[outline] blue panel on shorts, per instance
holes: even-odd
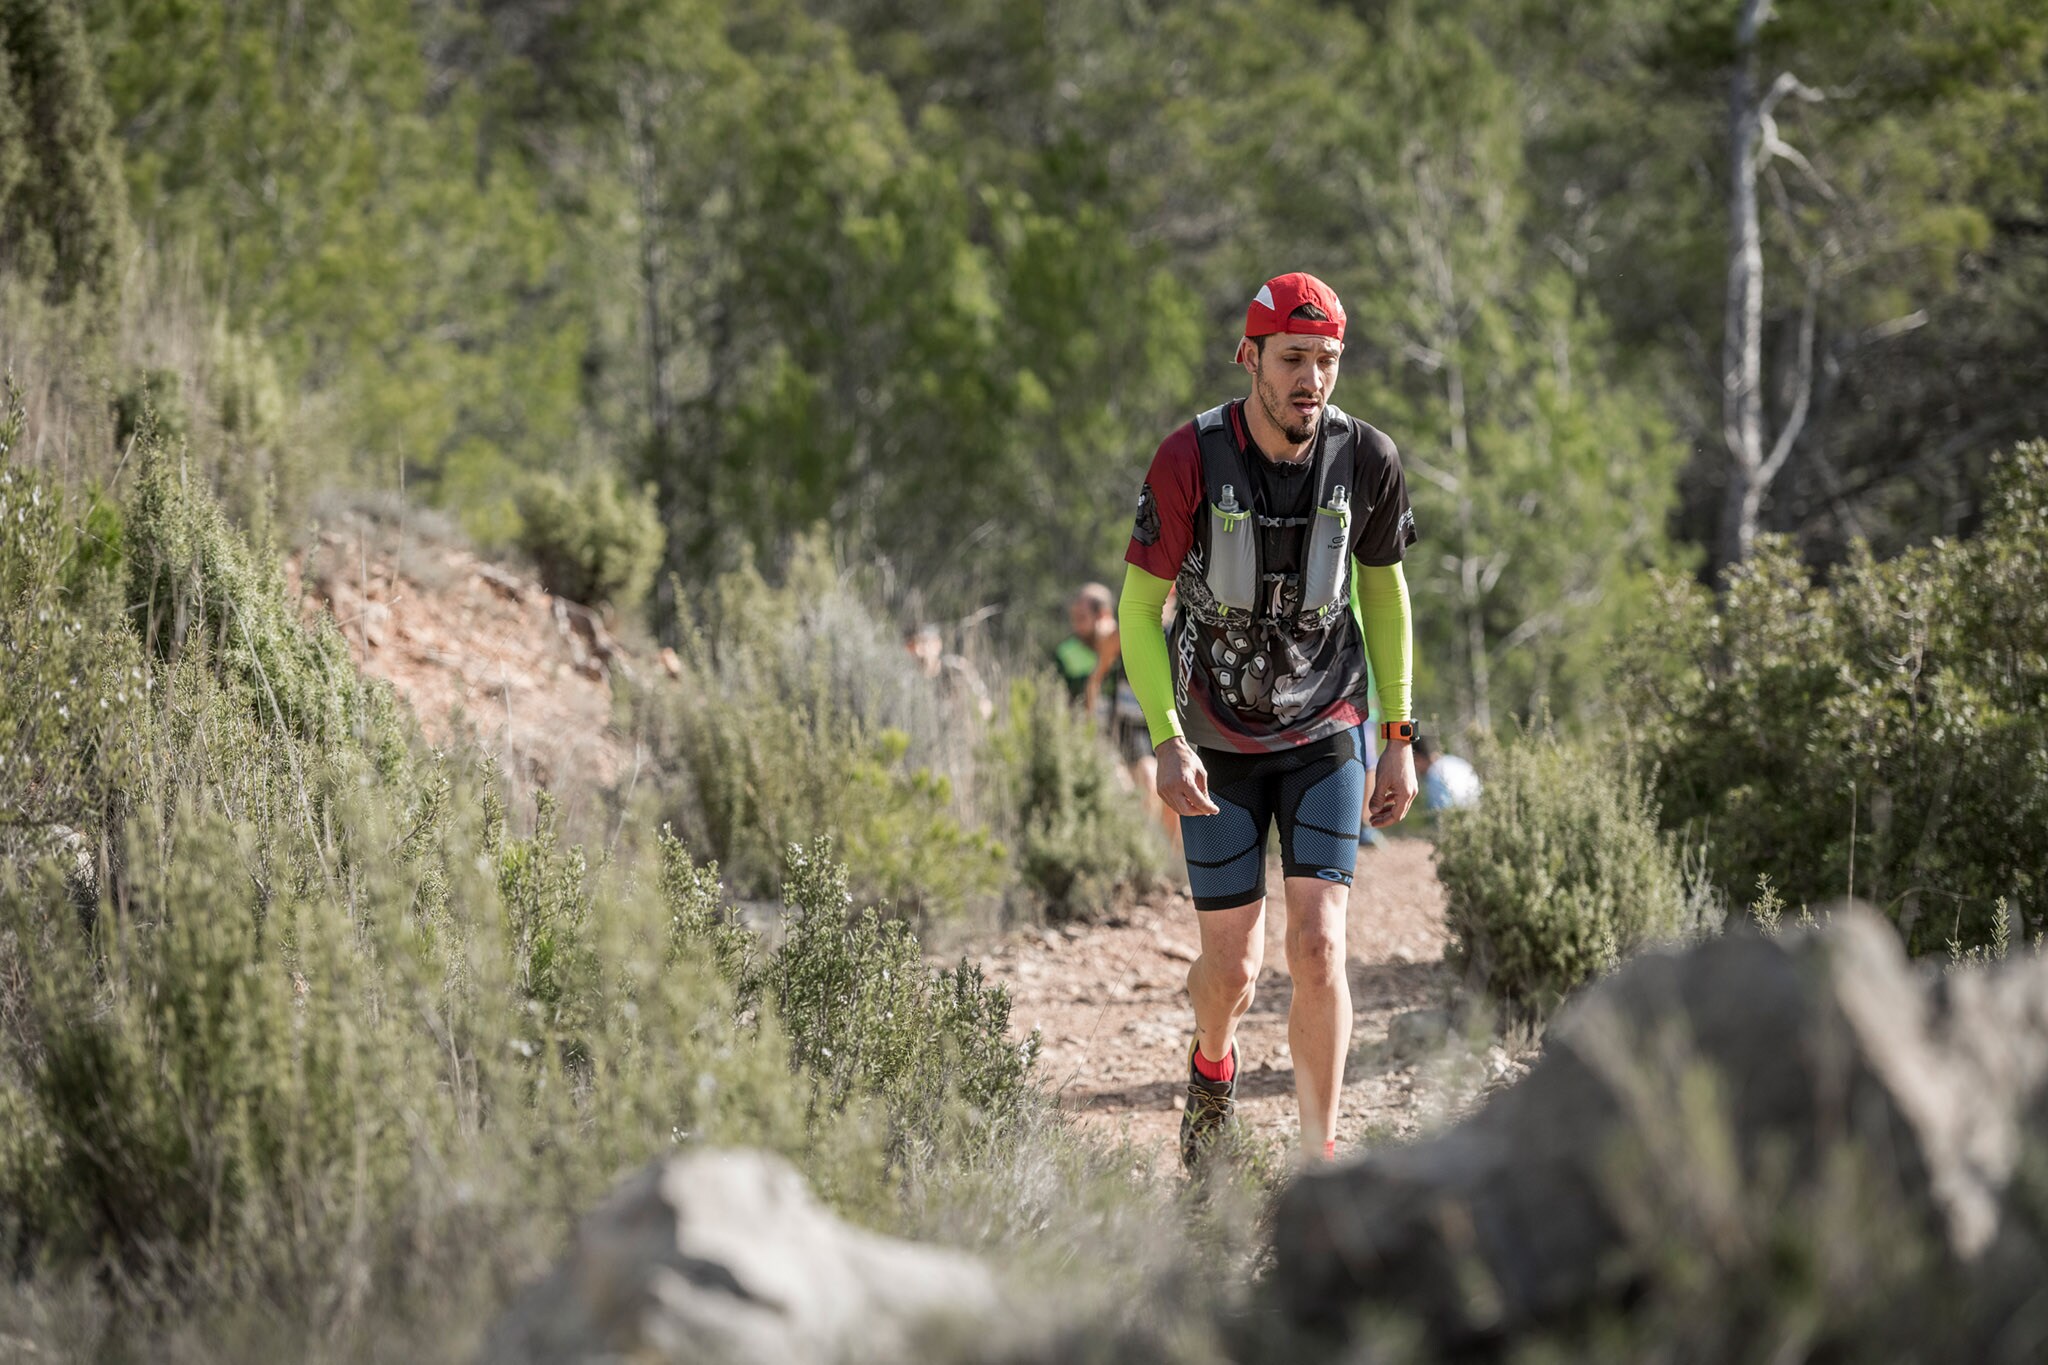
[[[1297,825],[1287,863],[1294,867],[1329,868],[1350,871],[1355,868],[1357,853],[1357,839],[1332,836],[1317,830]]]
[[[1356,830],[1360,827],[1365,790],[1364,765],[1352,759],[1325,776],[1304,794],[1295,812],[1296,821],[1334,830]]]
[[[1199,902],[1215,902],[1227,899],[1240,903],[1250,902],[1261,889],[1264,869],[1264,846],[1256,846],[1240,857],[1219,867],[1198,867],[1191,864],[1188,869],[1191,895]]]
[[[1227,800],[1215,799],[1220,811],[1215,815],[1182,817],[1181,824],[1184,852],[1190,862],[1218,863],[1239,858],[1247,848],[1260,844],[1259,831],[1250,811]]]
[[[1245,902],[1251,900],[1263,885],[1265,847],[1264,832],[1250,811],[1228,800],[1213,797],[1220,810],[1214,815],[1182,818],[1181,825],[1184,852],[1187,859],[1190,891],[1199,904],[1225,901]]]

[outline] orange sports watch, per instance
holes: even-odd
[[[1417,738],[1419,732],[1417,724],[1412,721],[1384,721],[1378,726],[1379,738],[1383,743],[1398,740],[1410,742]]]

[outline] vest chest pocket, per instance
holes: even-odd
[[[1345,586],[1345,562],[1350,538],[1351,512],[1346,489],[1341,483],[1334,488],[1328,505],[1318,507],[1307,529],[1310,538],[1304,557],[1301,584],[1301,609],[1304,613],[1321,611],[1337,601]]]
[[[1249,507],[1238,504],[1233,487],[1225,484],[1220,501],[1209,503],[1209,553],[1205,581],[1219,606],[1234,611],[1250,612],[1256,604],[1259,579],[1256,524]]]

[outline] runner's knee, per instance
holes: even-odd
[[[1287,947],[1290,973],[1297,986],[1330,986],[1342,978],[1344,953],[1343,935],[1323,925],[1316,924],[1291,928],[1287,936]]]

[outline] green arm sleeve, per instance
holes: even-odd
[[[1162,624],[1165,601],[1172,584],[1133,565],[1128,567],[1119,603],[1119,629],[1125,673],[1146,717],[1153,747],[1184,733],[1174,707],[1174,691],[1168,650]]]
[[[1412,623],[1410,601],[1401,564],[1382,567],[1365,566],[1352,561],[1352,607],[1359,624],[1378,693],[1383,721],[1412,720]]]

